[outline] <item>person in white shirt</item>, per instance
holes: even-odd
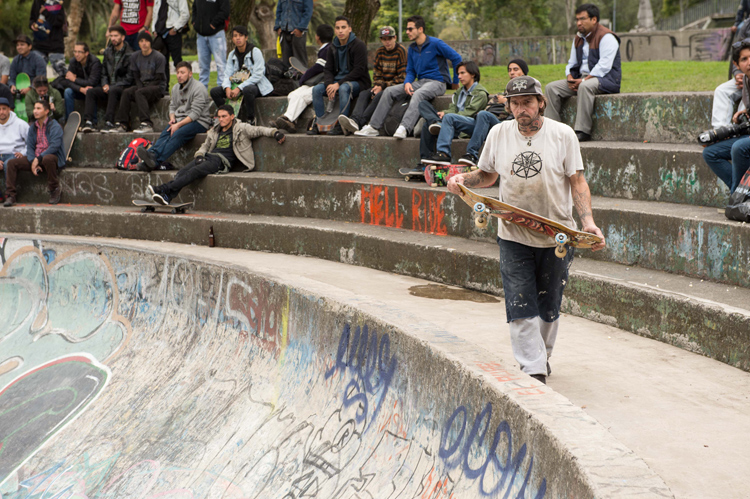
[[[458,183],[471,188],[492,186],[499,177],[499,200],[548,218],[572,228],[577,227],[572,211],[574,205],[582,223],[581,230],[602,237],[602,242],[592,247],[595,251],[605,247],[604,239],[592,216],[590,189],[583,174],[583,163],[578,142],[570,126],[543,117],[546,105],[539,81],[529,76],[520,76],[507,83],[506,94],[514,119],[502,122],[491,129],[475,171],[455,176],[448,182],[448,191],[461,195]],[[514,355],[524,372],[544,383],[550,371],[548,361],[555,343],[562,295],[568,279],[568,269],[573,260],[574,248],[569,248],[565,257],[559,259],[555,254],[555,243],[552,238],[508,222],[498,220],[498,242],[500,249],[500,267],[505,297],[506,312]]]
[[[566,70],[567,79],[552,82],[545,87],[545,94],[548,104],[547,117],[560,122],[560,116],[563,100],[574,95],[578,95],[576,120],[574,129],[579,141],[591,140],[592,120],[595,94],[619,94],[622,74],[619,48],[620,44],[619,37],[599,23],[599,10],[594,4],[583,4],[576,9],[577,36],[571,48],[571,55]]]
[[[4,170],[5,163],[11,159],[24,157],[26,152],[26,143],[29,126],[27,122],[17,117],[15,113],[11,110],[10,101],[4,97],[0,97],[0,170]],[[0,193],[0,199],[4,200],[4,196]]]

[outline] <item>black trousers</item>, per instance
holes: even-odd
[[[306,47],[307,41],[307,33],[305,32],[302,37],[297,37],[290,32],[282,30],[280,38],[280,43],[282,54],[282,60],[285,64],[289,64],[290,57],[294,57],[298,59],[308,66],[308,59]]]
[[[352,119],[357,122],[360,128],[361,128],[368,124],[384,92],[385,91],[381,91],[373,97],[371,88],[370,90],[359,94],[354,110],[351,116]]]
[[[207,175],[216,173],[222,169],[223,165],[221,158],[217,155],[208,153],[203,161],[197,164],[195,159],[178,171],[174,179],[156,188],[155,191],[160,194],[166,194],[172,200],[178,196],[181,189],[193,182],[206,177]]]
[[[182,35],[178,34],[172,35],[167,34],[164,38],[159,35],[154,35],[153,49],[158,51],[164,55],[166,60],[165,68],[166,80],[169,84],[170,78],[170,68],[169,61],[170,55],[174,64],[175,65],[182,61],[182,48],[183,42]]]
[[[242,121],[252,122],[255,118],[255,109],[254,104],[256,98],[261,96],[261,93],[257,85],[251,84],[242,89],[243,98],[240,116],[236,117]],[[210,96],[218,108],[226,103],[226,94],[225,89],[220,86],[217,86],[210,90]]]
[[[136,104],[139,118],[141,122],[152,123],[150,116],[150,107],[155,104],[162,98],[163,94],[161,87],[155,85],[139,88],[134,86],[128,88],[123,91],[115,118],[116,122],[122,124],[128,124],[130,119],[130,111],[134,100]]]
[[[84,121],[90,121],[95,124],[97,123],[97,105],[101,102],[106,102],[106,110],[104,120],[114,123],[114,117],[123,92],[126,88],[122,86],[114,85],[109,87],[109,92],[104,92],[103,87],[95,87],[91,89],[86,93],[85,100]]]

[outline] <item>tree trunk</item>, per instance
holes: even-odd
[[[576,4],[576,0],[565,0],[566,11],[565,11],[567,26],[568,34],[575,34],[576,32],[575,14]]]
[[[273,49],[276,45],[276,36],[273,30],[273,26],[275,19],[275,0],[232,0],[231,5],[231,24],[234,25],[252,26],[257,36],[261,49]],[[228,41],[231,42],[231,33],[227,33]]]
[[[67,16],[68,24],[68,35],[65,40],[65,55],[69,60],[73,58],[73,53],[75,42],[77,41],[80,30],[84,12],[86,8],[86,4],[87,0],[71,0]]]
[[[373,20],[377,14],[381,4],[379,0],[347,0],[343,15],[351,20],[353,31],[359,39],[367,43],[369,39],[371,25]]]

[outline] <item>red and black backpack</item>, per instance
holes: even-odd
[[[130,171],[136,171],[137,169],[136,165],[140,160],[136,152],[138,147],[142,146],[148,149],[152,144],[149,140],[142,138],[136,138],[130,142],[117,159],[115,167],[119,170]]]

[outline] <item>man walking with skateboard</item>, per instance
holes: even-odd
[[[546,104],[539,81],[529,76],[521,76],[510,81],[505,90],[515,120],[504,121],[491,129],[478,164],[479,170],[453,177],[448,184],[449,192],[461,195],[458,183],[470,188],[490,187],[500,177],[499,200],[553,220],[569,227],[577,227],[572,212],[574,204],[582,223],[581,230],[602,237],[602,242],[592,247],[595,251],[605,247],[604,239],[592,216],[590,191],[584,176],[579,144],[574,132],[569,126],[543,117]],[[555,256],[555,241],[544,235],[501,220],[498,224],[498,243],[500,247],[500,267],[505,295],[506,312],[514,356],[524,372],[544,383],[550,371],[547,361],[552,353],[558,329],[560,304],[575,250],[571,246],[563,259]]]

